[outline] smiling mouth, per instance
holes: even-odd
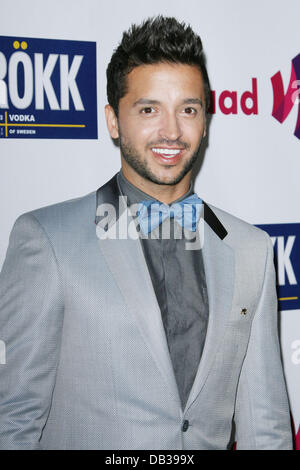
[[[161,157],[168,159],[173,159],[180,154],[181,154],[184,149],[182,148],[176,148],[178,149],[172,148],[163,148],[155,147],[157,148],[152,148],[152,152],[158,156]]]

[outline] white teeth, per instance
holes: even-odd
[[[152,151],[159,154],[162,154],[167,157],[169,156],[171,157],[178,154],[182,150],[174,149],[166,149],[156,148],[152,148]]]

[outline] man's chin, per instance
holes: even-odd
[[[171,174],[160,174],[160,175],[152,173],[148,175],[148,179],[154,183],[161,185],[168,185],[172,186],[177,184],[182,180],[186,173],[182,171],[180,172],[175,172]]]

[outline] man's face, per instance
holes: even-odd
[[[116,120],[112,109],[108,110],[108,115],[113,120],[112,127],[108,123],[111,135],[115,138],[119,137],[123,168],[133,176],[162,185],[176,185],[185,177],[190,177],[190,172],[197,157],[202,138],[205,134],[205,116],[204,87],[201,73],[197,67],[188,65],[159,63],[151,65],[143,65],[135,68],[127,75],[127,94],[119,101],[119,116]]]

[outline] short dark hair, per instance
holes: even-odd
[[[118,115],[119,101],[127,92],[126,84],[126,77],[137,66],[142,65],[160,63],[177,63],[197,66],[201,72],[204,84],[205,100],[205,108],[207,113],[210,103],[210,88],[208,76],[204,60],[202,42],[199,36],[195,34],[191,27],[183,22],[178,22],[174,17],[164,17],[160,15],[155,17],[146,19],[141,25],[132,25],[128,31],[124,32],[121,42],[114,52],[112,56],[106,72],[107,76],[107,94],[108,102],[114,110],[117,117]]]

